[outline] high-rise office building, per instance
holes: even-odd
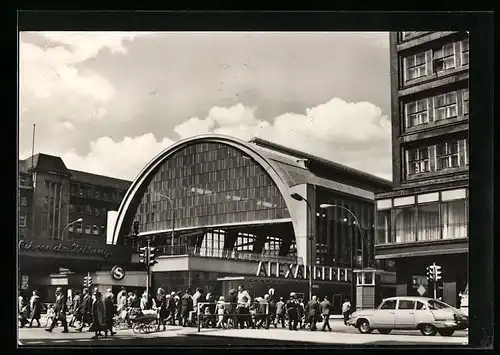
[[[393,178],[394,186],[393,192],[377,194],[376,199],[376,258],[394,266],[397,271],[397,295],[416,295],[420,293],[433,297],[435,285],[437,296],[452,305],[457,305],[460,293],[467,286],[468,232],[468,179],[469,169],[468,138],[469,116],[469,40],[467,32],[394,32],[390,35],[392,121]],[[427,279],[426,268],[434,262],[442,267],[442,278],[436,285]]]

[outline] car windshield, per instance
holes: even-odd
[[[434,310],[445,309],[449,309],[453,308],[445,303],[435,300],[430,300],[428,301],[429,309]]]

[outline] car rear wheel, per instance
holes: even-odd
[[[454,329],[442,329],[437,332],[442,336],[452,336],[454,333]]]
[[[436,335],[437,331],[436,327],[430,324],[422,324],[420,328],[421,333],[425,336],[432,336]]]
[[[358,321],[358,323],[357,327],[360,333],[364,334],[368,334],[372,332],[372,330],[368,321],[369,320],[363,319],[362,319]]]
[[[388,334],[393,330],[389,328],[390,329],[378,329],[378,332],[382,334]]]

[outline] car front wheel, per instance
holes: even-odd
[[[393,330],[389,328],[390,329],[378,329],[378,332],[382,334],[388,334]]]
[[[358,325],[357,327],[360,333],[364,334],[368,334],[372,332],[372,330],[368,321],[369,320],[363,319],[362,319],[358,321]]]
[[[437,332],[442,336],[452,336],[454,333],[454,329],[442,329]]]
[[[436,335],[437,331],[436,327],[430,324],[425,324],[420,327],[420,329],[421,333],[425,336],[432,336]]]

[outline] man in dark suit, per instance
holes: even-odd
[[[317,297],[318,296],[314,295],[311,300],[307,303],[306,308],[306,315],[307,319],[306,322],[310,324],[310,330],[315,332],[316,328],[316,323],[317,317],[320,312],[320,306],[317,301]]]
[[[237,310],[237,292],[235,289],[231,289],[228,296],[227,296],[225,300],[227,304],[226,308],[227,314],[231,322],[234,329],[238,329]]]
[[[290,330],[299,330],[297,329],[298,319],[298,309],[299,305],[297,300],[296,299],[296,295],[294,292],[290,293],[290,297],[286,304],[286,309],[288,316],[289,331]]]
[[[193,308],[193,302],[192,297],[189,292],[189,290],[186,290],[184,295],[182,296],[181,301],[182,306],[181,307],[182,322],[182,326],[185,327],[189,324],[189,315]]]
[[[91,309],[93,301],[92,298],[89,293],[88,288],[84,288],[83,291],[83,295],[81,299],[80,308],[79,306],[80,312],[80,318],[81,320],[79,328],[77,328],[78,331],[82,331],[83,326],[86,324],[90,325],[92,322],[92,309]]]
[[[63,330],[62,333],[68,333],[68,325],[66,317],[67,315],[67,309],[66,298],[60,287],[58,287],[55,294],[56,298],[54,310],[55,318],[50,327],[45,331],[51,332],[57,323],[60,320],[63,326]]]
[[[331,330],[331,326],[330,328],[329,320],[331,308],[331,304],[329,301],[327,296],[325,296],[323,301],[320,304],[321,308],[321,312],[323,319],[322,331],[325,331],[327,326],[330,332]]]

